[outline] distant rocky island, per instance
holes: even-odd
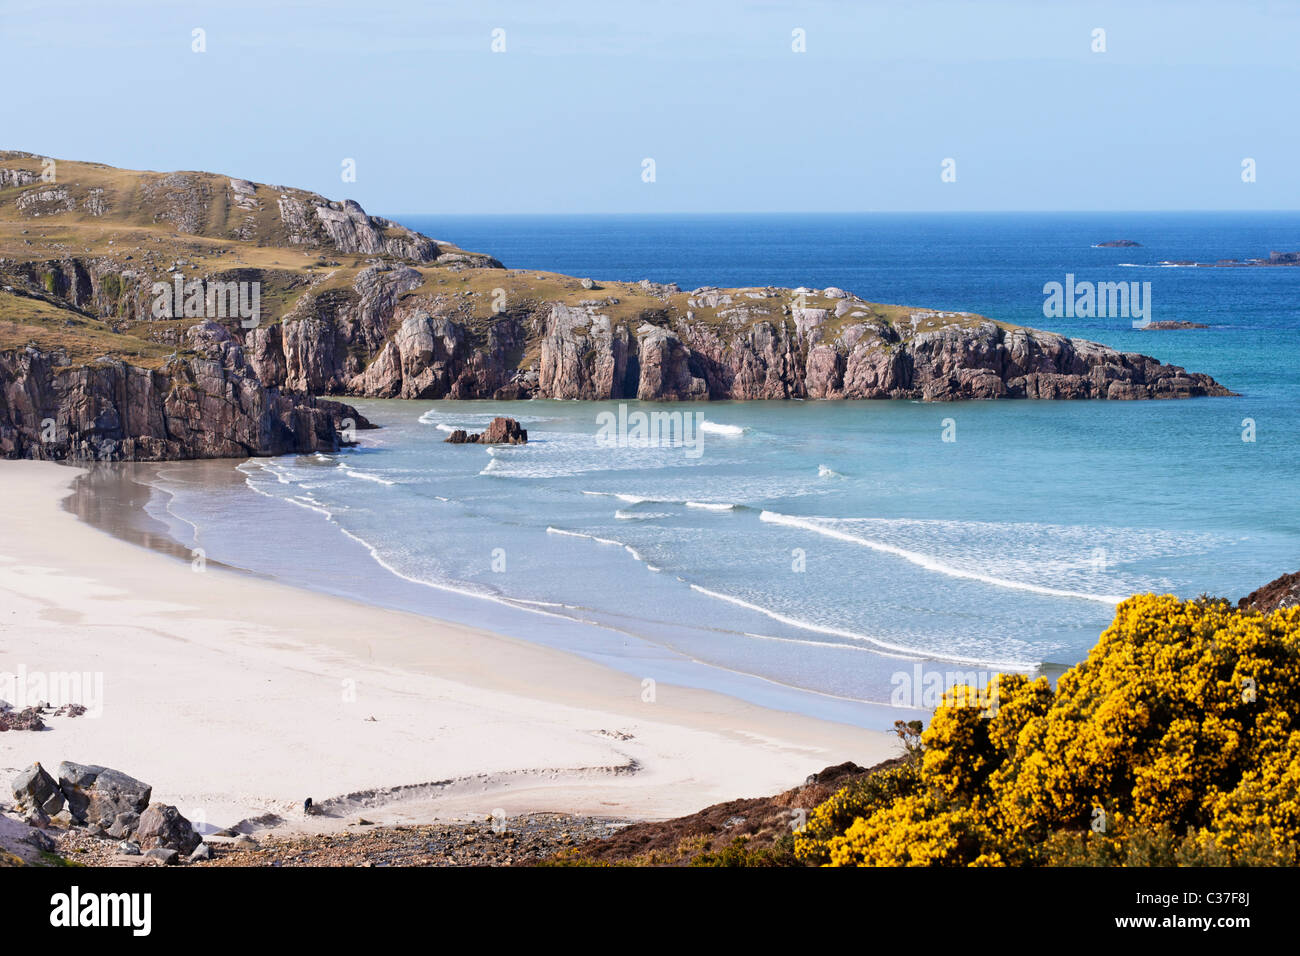
[[[1208,324],[1182,320],[1164,320],[1150,322],[1143,326],[1139,326],[1144,330],[1173,330],[1206,329],[1210,327]]]
[[[839,288],[680,288],[652,281],[610,282],[514,268],[367,213],[355,202],[203,172],[141,172],[12,152],[0,155],[0,457],[115,460],[239,457],[337,449],[369,423],[343,400],[349,396],[416,399],[638,399],[652,401],[731,399],[1148,399],[1230,395],[1210,377],[1141,355],[967,313],[875,303]]]
[[[1265,259],[1260,257],[1241,259],[1229,258],[1219,259],[1212,262],[1202,262],[1194,260],[1160,260],[1157,265],[1167,267],[1187,267],[1210,268],[1293,266],[1300,266],[1300,252],[1283,252],[1271,251]],[[1141,243],[1127,239],[1121,239],[1097,243],[1092,248],[1132,248],[1141,247]]]
[[[1300,266],[1300,252],[1281,252],[1271,251],[1267,258],[1234,259],[1230,258],[1220,259],[1213,262],[1201,262],[1193,260],[1161,260],[1158,265],[1168,267],[1224,268],[1243,267],[1289,267]]]

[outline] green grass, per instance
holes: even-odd
[[[41,860],[41,866],[58,868],[75,867],[84,867],[85,864],[65,858],[51,851],[40,850],[38,853]]]

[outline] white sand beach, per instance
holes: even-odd
[[[0,733],[0,799],[7,799],[11,775],[38,760],[52,772],[62,760],[110,766],[152,784],[154,800],[173,804],[208,829],[271,813],[281,818],[275,831],[339,829],[363,815],[376,822],[415,822],[508,812],[558,811],[641,818],[674,817],[726,799],[783,791],[824,767],[847,760],[869,765],[898,751],[892,735],[760,708],[719,694],[656,684],[653,702],[644,700],[641,680],[571,655],[480,630],[298,589],[213,566],[197,572],[187,562],[131,544],[85,524],[60,505],[78,471],[52,463],[4,460],[0,465],[0,672],[102,674],[102,713],[48,719],[48,731]],[[310,795],[327,814],[305,818],[300,807]]]

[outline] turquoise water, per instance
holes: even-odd
[[[606,660],[630,674],[717,688],[781,707],[877,726],[891,717],[901,672],[1056,671],[1082,658],[1112,617],[1116,600],[1138,591],[1239,596],[1300,563],[1295,353],[1300,269],[1154,269],[1158,259],[1218,259],[1300,248],[1300,216],[844,217],[664,220],[520,219],[404,222],[519,265],[611,278],[726,284],[840,285],[871,299],[961,309],[1092,338],[1210,373],[1243,396],[1175,402],[989,402],[930,405],[912,402],[715,403],[626,409],[702,415],[699,443],[601,443],[599,416],[620,404],[543,401],[508,403],[357,401],[356,406],[383,429],[362,434],[362,447],[336,454],[249,461],[226,483],[199,482],[183,466],[165,468],[151,510],[187,546],[201,546],[210,557],[312,587],[499,629]],[[1152,281],[1153,318],[1205,321],[1207,330],[1138,332],[1127,319],[1043,320],[1041,287],[1068,272],[1082,279]],[[530,432],[528,446],[487,448],[442,443],[452,427],[478,428],[498,414],[518,418]],[[1141,249],[1092,249],[1092,242],[1136,238]],[[1256,441],[1242,441],[1244,418],[1255,421]]]

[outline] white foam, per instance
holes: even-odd
[[[548,526],[546,530],[549,534],[587,539],[605,545],[621,547],[640,563],[645,564],[649,570],[659,572],[660,568],[648,564],[643,555],[630,545],[613,539],[609,539],[586,533]]]
[[[166,487],[162,482],[156,482],[153,486],[167,494],[168,498],[164,508],[165,513],[178,521],[190,526],[192,530],[191,536],[193,544],[197,547],[200,542],[201,530],[198,524],[194,521],[180,515],[172,508],[177,500],[177,492],[170,487]],[[249,480],[247,473],[245,483],[248,484]]]
[[[718,423],[705,420],[699,424],[699,431],[729,437],[740,437],[747,431],[746,427],[734,425]]]
[[[689,582],[685,582],[692,590],[705,595],[759,613],[781,623],[805,630],[872,644],[878,650],[892,655],[915,659],[940,660],[1009,670],[1028,671],[1037,668],[1037,663],[993,661],[955,656],[896,645],[871,636],[841,629],[817,624],[790,617],[730,595],[710,590]]]
[[[376,563],[393,575],[410,583],[439,590],[475,598],[485,599],[504,605],[551,617],[574,621],[573,617],[548,611],[542,608],[549,606],[546,602],[535,602],[506,598],[483,590],[450,584],[426,579],[407,574],[401,571],[384,558],[376,547],[358,535],[335,523],[343,534],[364,547]]]
[[[288,502],[307,509],[322,515],[329,520],[333,517],[333,513],[312,496],[307,495],[305,496],[292,496],[282,499]]]
[[[259,461],[265,471],[273,475],[279,483],[287,485],[293,484],[293,480],[284,470],[277,468],[269,463],[263,461]]]
[[[841,478],[844,476],[825,465],[818,465],[818,478]]]
[[[680,505],[690,508],[717,511],[728,511],[733,510],[737,507],[737,503],[665,499],[627,494],[606,492],[582,491],[584,495],[603,497],[612,497],[631,505],[637,505],[650,503],[664,505]],[[655,517],[669,517],[665,514],[656,514]],[[624,512],[618,512],[617,515],[624,515]]]
[[[347,465],[343,465],[342,467],[345,474],[350,477],[374,482],[390,486],[397,484],[397,482],[379,476],[368,472],[353,468]]]
[[[1059,597],[1088,600],[1113,605],[1120,603],[1122,597],[1054,588],[989,575],[952,566],[927,555],[839,530],[813,519],[801,518],[763,510],[760,515],[761,521],[797,528],[835,539],[863,546],[879,552],[893,555],[930,571],[953,577],[977,581],[993,586]]]
[[[602,497],[612,497],[624,502],[635,505],[650,502],[655,502],[659,500],[635,495],[617,493],[586,491],[582,491],[583,495]]]
[[[288,495],[272,494],[257,487],[254,481],[252,472],[246,471],[242,464],[235,469],[245,474],[245,486],[256,494],[274,500],[283,502],[321,514],[328,520],[333,519],[333,513],[322,505],[317,499],[310,495]],[[245,464],[258,464],[264,472],[275,473],[264,461],[246,462]],[[188,523],[194,524],[186,519],[180,518]],[[195,524],[196,540],[198,528]]]
[[[431,425],[440,425],[455,422],[465,422],[469,424],[453,426],[463,428],[478,428],[489,423],[498,416],[492,413],[476,413],[464,411],[444,411],[437,409],[430,409],[420,415],[417,420],[420,424]],[[515,415],[514,419],[522,424],[549,422],[554,419],[541,416]]]
[[[623,543],[612,539],[603,538],[587,533],[579,532],[548,526],[546,530],[549,534],[582,538],[592,540],[602,544],[626,547]]]

